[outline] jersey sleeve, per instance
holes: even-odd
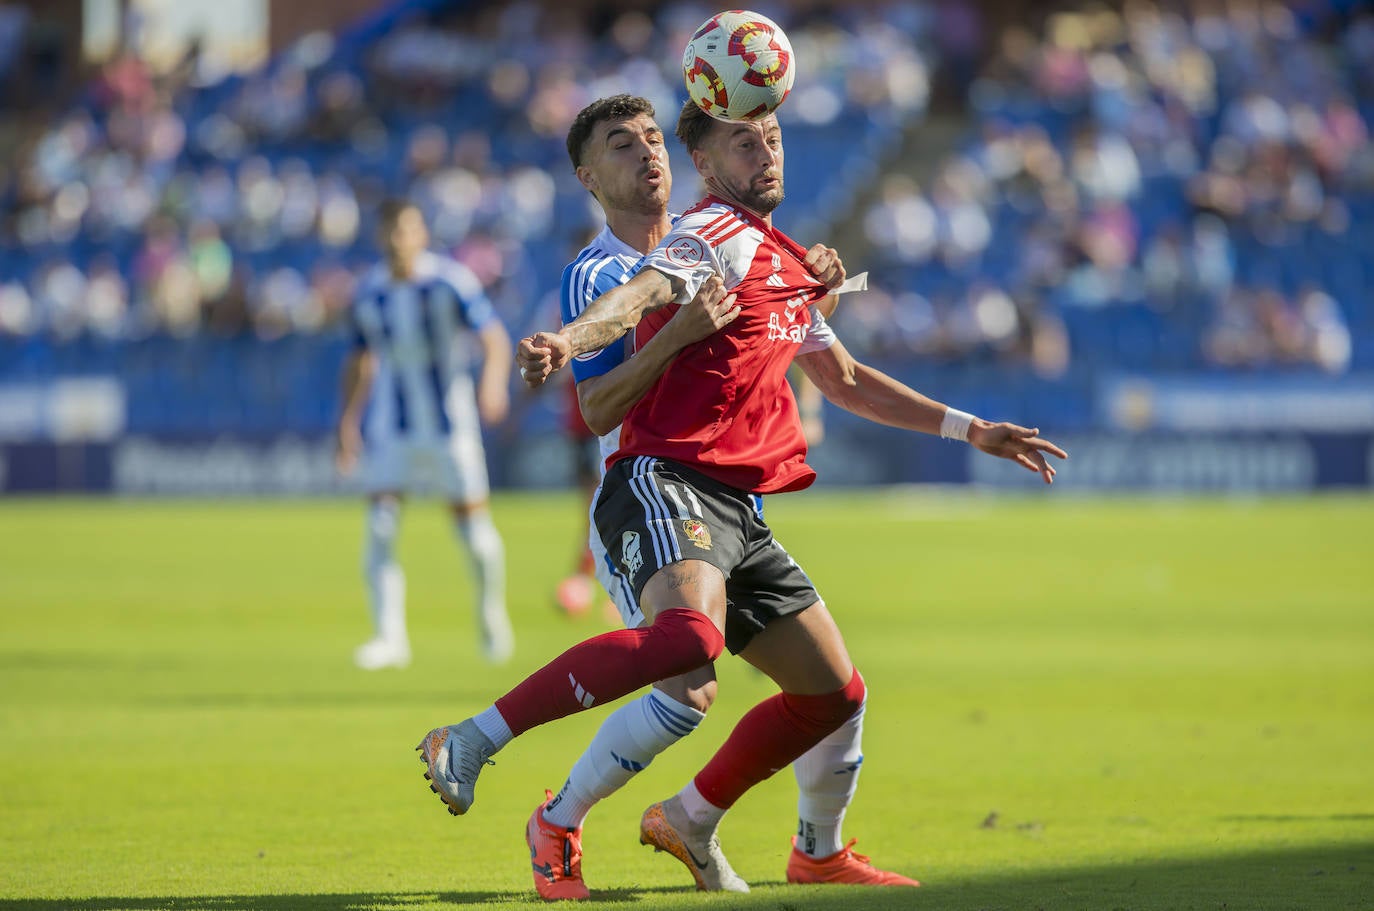
[[[836,336],[833,330],[818,309],[814,306],[810,308],[811,325],[806,337],[795,354],[802,355],[824,350],[832,346],[836,340]]]
[[[592,258],[574,262],[564,270],[560,295],[560,316],[564,325],[574,320],[598,297],[621,284],[618,270],[607,268],[610,258]],[[585,353],[574,358],[571,364],[574,381],[579,382],[608,373],[626,359],[626,345],[623,339],[597,351]]]
[[[752,252],[757,246],[757,233],[751,229],[728,231],[720,228],[720,221],[734,217],[723,214],[717,209],[708,209],[682,216],[655,250],[648,254],[642,265],[683,282],[684,288],[675,300],[681,305],[690,302],[710,274],[721,276],[727,290],[735,287],[747,274],[752,262]],[[741,233],[754,236],[739,237]],[[750,247],[746,254],[744,247]]]
[[[477,277],[465,266],[455,261],[449,261],[444,263],[439,273],[440,280],[454,295],[459,317],[465,326],[474,331],[479,331],[489,323],[496,319],[495,309]]]

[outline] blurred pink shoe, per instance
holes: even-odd
[[[589,610],[594,599],[595,583],[589,576],[576,574],[566,578],[559,583],[556,592],[556,603],[560,610],[572,617],[583,617]]]

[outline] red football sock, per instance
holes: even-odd
[[[724,649],[724,636],[703,613],[678,607],[659,612],[652,626],[609,632],[581,642],[554,659],[496,701],[495,705],[515,736],[530,728],[616,699],[653,682],[687,672],[715,660]]]
[[[787,766],[846,721],[862,706],[867,689],[856,668],[849,682],[842,690],[820,695],[801,695],[781,693],[760,703],[742,717],[727,740],[695,778],[696,789],[710,803],[723,809],[731,807],[749,788]]]

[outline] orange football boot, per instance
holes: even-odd
[[[530,851],[534,883],[539,896],[546,901],[571,900],[583,900],[589,898],[590,893],[582,878],[580,866],[582,854],[580,839],[581,828],[566,828],[546,822],[542,812],[554,795],[546,789],[546,799],[534,811],[527,824],[526,838]]]
[[[841,851],[824,858],[813,858],[797,848],[795,835],[792,840],[793,848],[787,865],[786,874],[787,882],[795,884],[819,884],[824,883],[887,886],[920,886],[919,882],[896,873],[875,868],[868,857],[852,851],[857,839],[851,839]]]

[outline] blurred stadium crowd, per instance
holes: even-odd
[[[962,357],[971,349],[995,357],[1028,358],[1038,374],[1057,377],[1073,363],[1141,369],[1267,368],[1313,366],[1336,374],[1374,357],[1369,289],[1374,286],[1374,147],[1368,140],[1374,105],[1374,10],[1330,4],[1129,2],[1118,12],[1098,6],[1051,15],[1039,33],[1015,26],[999,36],[995,51],[968,93],[974,136],[942,163],[925,189],[903,174],[888,177],[865,217],[866,233],[893,288],[904,289],[867,321],[874,327],[899,325],[900,337],[874,331],[873,343],[921,353]]]
[[[653,100],[669,130],[684,94],[676,51],[708,13],[696,5],[589,18],[573,8],[530,4],[411,4],[416,9],[337,42],[321,34],[304,40],[262,73],[201,89],[188,87],[195,60],[159,76],[128,52],[106,66],[82,103],[39,130],[0,184],[5,215],[0,225],[0,333],[66,340],[85,333],[114,338],[250,331],[263,338],[327,328],[347,304],[355,275],[373,256],[373,209],[386,194],[406,194],[424,206],[437,243],[471,266],[492,289],[513,329],[529,318],[529,303],[555,282],[567,253],[599,216],[572,175],[562,143],[576,111],[600,95],[632,90]],[[927,69],[922,40],[934,22],[927,10],[894,3],[845,16],[817,15],[792,30],[808,76],[791,113],[815,128],[852,123],[897,130],[925,106]],[[847,152],[831,141],[811,168],[802,160],[792,173],[798,195],[815,204],[825,164],[836,168]],[[679,168],[680,196],[689,201],[696,181],[684,161]]]
[[[871,268],[875,292],[847,301],[837,320],[849,345],[868,356],[1020,370],[1047,381],[1102,367],[1153,370],[1317,369],[1335,374],[1374,362],[1374,143],[1374,9],[1350,0],[1128,2],[1118,8],[1074,3],[1034,24],[994,29],[961,3],[874,3],[763,10],[786,24],[803,71],[783,114],[790,154],[782,227],[809,242],[823,237],[841,249],[852,272]],[[477,271],[514,334],[547,320],[560,268],[599,218],[570,171],[562,141],[575,111],[597,96],[628,90],[650,97],[669,126],[683,96],[676,49],[713,8],[679,2],[648,12],[598,12],[595,6],[401,0],[348,34],[303,38],[260,72],[201,85],[194,56],[159,74],[129,51],[111,59],[77,104],[30,131],[0,178],[0,379],[115,369],[129,378],[133,429],[196,429],[208,417],[194,404],[144,413],[137,385],[177,386],[177,363],[227,375],[193,383],[232,389],[256,382],[295,398],[291,413],[315,430],[328,425],[342,314],[358,272],[371,261],[374,207],[386,194],[408,194],[424,207],[438,243]],[[963,138],[951,149],[928,148],[923,134],[936,71],[953,81]],[[291,342],[289,373],[244,380],[246,343]],[[698,192],[689,162],[676,156],[678,206]],[[248,421],[253,393],[243,387],[234,416]],[[0,38],[0,72],[13,65]]]

